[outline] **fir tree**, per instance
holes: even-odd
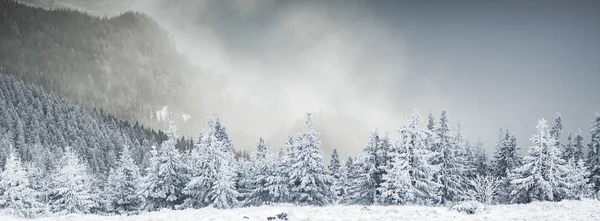
[[[37,194],[30,184],[28,178],[28,173],[22,165],[21,161],[15,152],[12,150],[8,157],[3,171],[0,175],[0,206],[2,206],[7,214],[17,216],[28,218],[32,218],[44,211],[44,205],[36,199]]]
[[[269,176],[273,173],[272,166],[271,157],[268,157],[269,154],[266,146],[265,146],[263,138],[261,137],[258,144],[257,149],[255,153],[251,158],[251,166],[252,168],[250,174],[247,175],[248,182],[246,182],[250,191],[248,194],[244,204],[250,206],[259,206],[270,201],[271,198],[267,180]]]
[[[501,128],[498,143],[495,150],[494,159],[491,164],[491,172],[493,176],[497,177],[501,180],[498,193],[498,200],[503,203],[509,203],[512,199],[510,195],[511,187],[511,178],[510,173],[516,168],[521,165],[521,158],[519,157],[517,152],[518,150],[517,144],[515,136],[510,133],[508,128],[504,129]]]
[[[442,204],[449,202],[457,201],[465,199],[464,186],[465,184],[463,178],[465,174],[466,170],[463,164],[464,160],[461,154],[460,144],[456,142],[456,137],[450,136],[446,111],[443,111],[440,120],[440,125],[436,132],[439,139],[438,146],[440,156],[439,161],[440,170],[438,176],[441,186],[439,195],[441,195],[440,202]]]
[[[97,206],[96,199],[98,197],[93,194],[93,178],[89,176],[85,165],[81,163],[79,159],[70,148],[66,148],[62,158],[61,158],[56,172],[52,177],[52,187],[50,190],[50,201],[51,211],[58,214],[67,214],[71,213],[86,214],[91,212]]]
[[[518,150],[515,136],[510,134],[508,128],[506,129],[501,129],[501,133],[500,138],[496,147],[494,158],[492,162],[492,172],[494,176],[502,178],[506,178],[512,170],[520,165],[520,159],[517,152]]]
[[[141,177],[139,173],[139,169],[131,157],[131,154],[128,146],[125,146],[122,151],[119,159],[117,163],[117,167],[109,176],[107,186],[105,191],[106,193],[106,200],[110,209],[119,214],[135,214],[141,207],[143,198],[138,194],[141,181]]]
[[[342,190],[343,194],[342,195],[341,202],[347,204],[353,203],[354,199],[352,197],[350,193],[351,193],[353,186],[353,180],[356,180],[358,176],[357,171],[358,173],[358,166],[354,159],[355,158],[349,157],[348,158],[345,163],[342,173],[343,179],[343,186]]]
[[[566,180],[566,184],[567,184],[566,188],[568,192],[565,198],[568,199],[579,199],[590,196],[592,188],[592,186],[589,182],[589,171],[585,164],[583,159],[576,161],[572,158],[568,163],[568,168],[570,169],[567,174]]]
[[[426,147],[428,138],[434,135],[428,130],[420,130],[418,126],[421,119],[418,110],[415,110],[411,119],[408,120],[406,125],[398,130],[399,136],[398,142],[395,150],[391,152],[392,158],[391,165],[387,172],[383,177],[384,181],[380,190],[382,193],[381,202],[389,204],[407,204],[430,205],[434,202],[439,200],[437,193],[441,185],[436,182],[434,175],[440,170],[439,166],[430,163],[437,154]]]
[[[480,176],[486,176],[490,175],[490,171],[491,171],[489,162],[488,161],[487,154],[483,146],[483,143],[479,142],[478,142],[474,148],[475,154],[475,161],[476,173]]]
[[[290,182],[288,177],[290,173],[289,168],[290,160],[289,155],[284,151],[291,151],[287,149],[281,149],[274,164],[274,168],[271,174],[266,178],[267,184],[267,188],[269,192],[269,196],[272,197],[267,201],[274,203],[284,203],[289,202],[290,198],[289,182]],[[290,145],[292,143],[287,143]]]
[[[575,146],[573,138],[573,133],[571,132],[570,131],[567,137],[567,142],[565,146],[564,144],[564,149],[562,153],[562,156],[563,160],[568,161],[573,158],[574,158],[575,152]]]
[[[226,157],[229,159],[220,159],[219,171],[216,175],[214,184],[211,189],[209,193],[209,198],[212,203],[210,205],[216,208],[221,209],[228,209],[232,208],[237,207],[239,203],[237,199],[239,194],[235,188],[235,173],[232,166],[233,158],[233,154],[229,157],[225,155],[218,156],[219,157]]]
[[[314,124],[310,113],[307,113],[306,123],[308,127],[308,131],[299,133],[295,143],[298,152],[295,154],[291,171],[290,179],[293,184],[290,192],[293,202],[300,205],[325,205],[330,203],[334,193],[333,192],[331,186],[333,182],[332,177],[325,172],[325,167],[322,163],[321,156],[319,149],[320,144],[318,132],[314,131]]]
[[[185,186],[185,193],[191,197],[185,204],[190,205],[195,208],[211,205],[218,208],[224,208],[237,206],[240,195],[235,188],[237,178],[234,169],[236,167],[233,147],[228,134],[224,127],[220,124],[219,119],[209,115],[202,138],[192,151],[191,159],[194,164],[191,166],[192,178],[190,182]]]
[[[377,183],[379,169],[378,166],[377,152],[380,141],[378,130],[377,129],[370,134],[369,139],[356,163],[357,165],[356,172],[357,177],[350,181],[352,184],[348,194],[350,195],[351,203],[357,204],[368,205],[372,204],[376,201],[378,184]]]
[[[343,182],[342,178],[342,174],[341,167],[338,154],[337,149],[334,149],[332,154],[331,156],[330,163],[328,167],[329,174],[332,176],[333,180],[333,189],[335,197],[334,201],[337,203],[340,199],[342,195]]]
[[[590,172],[590,181],[593,185],[593,189],[595,193],[600,192],[600,112],[598,112],[595,117],[592,121],[590,142],[588,145],[588,153],[587,164],[589,168]]]
[[[566,178],[569,169],[565,164],[564,160],[560,156],[560,149],[556,146],[557,142],[554,139],[555,136],[551,135],[545,120],[541,119],[538,123],[537,127],[538,133],[533,135],[531,139],[534,144],[529,151],[527,156],[523,159],[523,165],[513,170],[514,177],[511,179],[512,189],[511,194],[513,202],[529,202],[533,200],[544,201],[553,201],[560,200],[566,196],[568,192],[568,185]]]
[[[161,208],[175,209],[178,205],[182,204],[186,197],[182,190],[188,181],[186,166],[183,163],[182,158],[175,146],[178,139],[177,134],[177,129],[174,124],[170,121],[168,130],[166,132],[168,140],[163,141],[159,150],[153,154],[147,176],[142,183],[141,193],[145,200],[145,205],[142,207],[147,210],[155,210]]]
[[[584,154],[583,136],[580,134],[582,133],[581,130],[578,130],[577,134],[575,135],[573,147],[574,148],[574,152],[573,157],[575,162],[579,162],[579,160],[583,160],[585,155]]]

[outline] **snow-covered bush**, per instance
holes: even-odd
[[[482,176],[478,175],[469,181],[469,183],[472,189],[473,198],[480,202],[488,205],[493,202],[497,195],[497,192],[500,186],[501,181],[498,177],[492,176]]]

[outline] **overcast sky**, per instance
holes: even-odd
[[[516,135],[521,148],[528,148],[538,119],[545,118],[551,123],[557,111],[562,114],[566,131],[582,129],[587,142],[589,135],[589,121],[600,108],[600,1],[501,0],[497,1],[248,1],[139,0],[126,8],[147,12],[172,33],[178,47],[195,64],[213,73],[226,76],[228,82],[226,88],[214,88],[215,93],[234,98],[239,106],[218,114],[231,131],[237,146],[244,148],[253,145],[259,136],[267,136],[286,126],[290,126],[307,111],[316,111],[360,122],[351,126],[335,127],[321,133],[332,139],[326,152],[333,146],[356,155],[368,137],[367,132],[378,126],[385,131],[392,131],[404,123],[405,114],[419,107],[424,118],[431,110],[438,117],[441,110],[447,109],[452,125],[461,119],[464,135],[473,142],[481,139],[489,150],[495,145],[501,127],[509,127]],[[282,145],[281,139],[273,137],[271,145],[278,147]]]

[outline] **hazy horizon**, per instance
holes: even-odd
[[[552,122],[557,112],[561,113],[565,125],[563,139],[569,131],[582,130],[587,143],[589,136],[589,121],[600,108],[600,102],[592,96],[600,93],[600,46],[600,4],[596,1],[515,1],[490,2],[476,1],[431,2],[409,1],[390,2],[386,1],[189,1],[131,1],[120,4],[113,12],[133,10],[149,14],[171,33],[177,47],[191,62],[209,73],[223,77],[226,83],[224,88],[202,88],[228,102],[233,100],[233,108],[219,108],[228,104],[212,101],[198,104],[206,108],[207,112],[194,115],[191,120],[203,122],[209,111],[215,113],[229,129],[236,147],[243,149],[253,148],[260,136],[267,137],[274,148],[282,146],[286,135],[279,134],[282,128],[289,128],[308,111],[317,112],[351,122],[343,126],[328,125],[326,131],[319,131],[328,138],[323,151],[327,156],[333,148],[344,149],[346,154],[358,154],[370,131],[376,128],[392,133],[404,123],[405,114],[410,114],[414,108],[419,108],[424,118],[432,111],[437,120],[442,110],[447,110],[452,126],[461,121],[464,136],[472,142],[482,141],[489,153],[495,145],[501,127],[507,127],[516,135],[521,149],[527,149],[538,118],[544,118]]]

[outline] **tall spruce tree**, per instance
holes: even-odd
[[[298,152],[296,153],[290,176],[291,181],[293,185],[290,191],[292,202],[301,205],[325,205],[331,203],[334,194],[331,187],[333,180],[331,176],[326,173],[321,157],[319,136],[320,134],[314,130],[314,123],[311,114],[307,112],[306,121],[308,130],[304,132],[300,132],[297,137],[295,144]]]
[[[98,207],[97,202],[98,196],[93,193],[93,178],[88,173],[87,168],[70,148],[67,146],[60,161],[56,172],[52,178],[52,183],[50,191],[50,208],[52,212],[59,214],[67,214],[72,213],[81,214],[85,214],[89,213]]]
[[[289,177],[290,159],[288,153],[286,152],[290,150],[286,148],[282,148],[279,152],[273,166],[275,166],[271,174],[266,178],[267,184],[267,188],[269,192],[270,199],[268,199],[268,202],[277,203],[284,203],[289,202],[290,198],[289,181]],[[290,141],[289,145],[293,145]]]
[[[261,137],[257,146],[257,149],[255,153],[251,158],[251,168],[250,174],[246,177],[249,191],[247,194],[244,205],[251,206],[259,206],[266,203],[269,203],[271,198],[270,193],[268,186],[269,184],[267,180],[269,176],[273,173],[273,165],[272,158],[269,154],[268,150],[264,142],[264,139]]]
[[[348,194],[350,195],[351,203],[356,204],[369,205],[374,203],[376,199],[377,187],[378,186],[377,181],[379,169],[377,160],[377,153],[378,145],[380,142],[379,133],[377,129],[370,134],[369,139],[363,149],[361,154],[356,163],[358,167],[356,169],[357,176],[355,179],[351,180],[352,184]]]
[[[145,205],[142,207],[147,210],[156,210],[162,208],[174,209],[185,201],[186,195],[182,192],[189,179],[187,175],[188,172],[179,152],[175,147],[178,139],[176,126],[170,121],[166,134],[168,139],[161,144],[160,149],[151,157],[151,165],[148,169],[147,175],[142,182],[141,193],[145,200]]]
[[[579,162],[580,160],[584,160],[585,155],[584,152],[583,138],[581,129],[580,131],[579,129],[573,141],[573,146],[574,152],[573,157],[575,162]]]
[[[513,170],[511,182],[512,186],[511,196],[513,202],[531,202],[532,200],[543,201],[556,201],[565,198],[569,191],[566,178],[569,171],[565,161],[561,158],[559,149],[555,140],[555,135],[551,134],[545,119],[541,119],[536,127],[538,132],[531,137],[533,145],[530,149],[527,156],[523,159],[523,165]]]
[[[398,130],[399,136],[398,142],[395,146],[395,150],[391,152],[392,157],[391,164],[387,172],[383,177],[384,182],[380,188],[382,195],[380,202],[387,204],[407,204],[430,205],[439,200],[437,193],[441,185],[436,182],[434,175],[440,170],[439,166],[430,163],[437,153],[433,152],[426,146],[428,138],[434,134],[427,130],[420,130],[418,126],[421,119],[418,110],[415,110],[411,119],[408,120],[406,125],[402,127]]]
[[[510,172],[521,164],[520,159],[517,153],[518,149],[515,136],[510,133],[508,128],[504,129],[501,129],[500,137],[498,142],[492,163],[492,174],[500,178],[506,178]]]
[[[339,159],[339,155],[337,149],[334,149],[332,154],[331,156],[330,163],[328,167],[329,174],[332,176],[333,180],[334,202],[337,203],[339,202],[342,196],[343,192],[342,193],[343,185],[342,168]]]
[[[141,178],[139,169],[132,158],[128,146],[125,146],[122,151],[115,170],[109,176],[105,190],[106,202],[111,211],[113,211],[119,214],[136,214],[142,205],[143,201],[143,197],[139,193],[139,188],[141,184]]]
[[[0,175],[0,205],[6,214],[28,218],[32,218],[41,214],[45,209],[43,204],[37,200],[37,194],[35,189],[33,189],[28,180],[28,173],[23,166],[21,161],[15,152],[16,151],[11,151],[6,161],[3,172]]]
[[[219,119],[209,115],[206,124],[202,138],[193,150],[191,158],[192,176],[191,180],[185,187],[184,192],[191,197],[186,202],[186,206],[190,206],[196,208],[206,206],[212,206],[218,208],[229,208],[238,206],[240,195],[236,189],[236,185],[237,175],[234,170],[237,167],[235,159],[233,146],[225,127],[220,124]]]
[[[449,202],[464,200],[466,195],[464,192],[464,176],[466,171],[460,146],[461,144],[457,143],[456,138],[450,134],[450,130],[447,117],[446,111],[443,111],[440,118],[440,125],[436,130],[439,140],[438,144],[439,146],[438,150],[440,155],[439,162],[440,169],[438,176],[441,186],[439,193],[441,197],[439,203],[441,204],[445,204]]]
[[[590,181],[593,185],[593,189],[595,193],[600,192],[600,112],[598,112],[593,120],[592,120],[590,142],[588,145],[588,153],[587,164],[589,168],[590,172]]]
[[[562,152],[562,158],[566,161],[568,162],[570,159],[574,158],[575,152],[575,146],[572,132],[569,132],[567,137],[567,141]]]

